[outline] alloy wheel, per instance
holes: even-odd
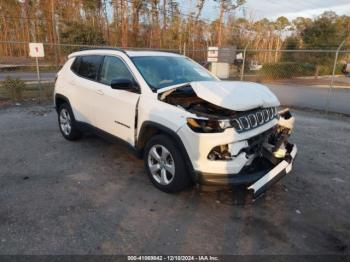
[[[60,112],[60,125],[61,129],[64,134],[64,135],[69,136],[69,135],[71,131],[71,118],[69,113],[67,109],[66,108],[62,108],[62,110]]]
[[[148,166],[151,173],[153,177],[156,182],[162,185],[167,185],[171,183],[174,178],[175,174],[175,163],[173,158],[169,150],[162,145],[157,144],[151,147],[148,153]]]

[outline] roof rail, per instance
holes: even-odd
[[[87,48],[83,48],[78,51],[96,50],[111,50],[118,51],[122,52],[126,54],[126,51],[124,49],[111,47],[86,47]]]

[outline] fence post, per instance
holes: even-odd
[[[248,47],[249,43],[245,46],[243,53],[243,60],[241,74],[240,80],[242,81],[244,77],[245,64],[246,56],[246,51]]]
[[[334,62],[332,75],[331,79],[330,86],[327,99],[326,112],[327,115],[330,109],[330,103],[331,95],[333,87],[335,75],[336,68],[339,52],[346,40],[345,38],[338,47],[336,51]]]
[[[42,95],[42,88],[40,76],[39,66],[38,61],[38,57],[36,57],[36,61],[37,75],[37,79],[39,87],[39,93],[38,102],[41,103]]]

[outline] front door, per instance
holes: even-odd
[[[100,72],[99,79],[99,84],[95,86],[97,88],[95,97],[94,106],[96,126],[105,131],[126,141],[132,145],[134,145],[134,137],[135,123],[136,107],[140,94],[138,93],[125,90],[119,90],[113,89],[110,87],[112,80],[121,79],[128,79],[132,81],[135,81],[133,76],[129,69],[126,65],[120,58],[112,56],[105,56]]]

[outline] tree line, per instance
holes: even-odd
[[[285,17],[280,17],[274,20],[263,19],[257,20],[237,16],[237,10],[244,8],[246,0],[214,0],[219,10],[218,17],[202,18],[202,12],[207,0],[191,0],[196,7],[192,13],[184,13],[178,0],[0,0],[0,56],[28,56],[27,45],[21,44],[16,45],[7,43],[11,41],[24,42],[40,42],[56,44],[101,45],[140,48],[171,49],[186,53],[195,57],[201,56],[205,57],[207,46],[235,46],[242,49],[247,46],[251,49],[272,50],[260,55],[260,59],[271,63],[279,61],[282,57],[278,49],[336,49],[342,40],[349,36],[350,28],[350,16],[339,16],[333,12],[327,12],[313,19],[300,17],[290,21]],[[61,47],[53,46],[51,52],[57,56],[64,52]]]

